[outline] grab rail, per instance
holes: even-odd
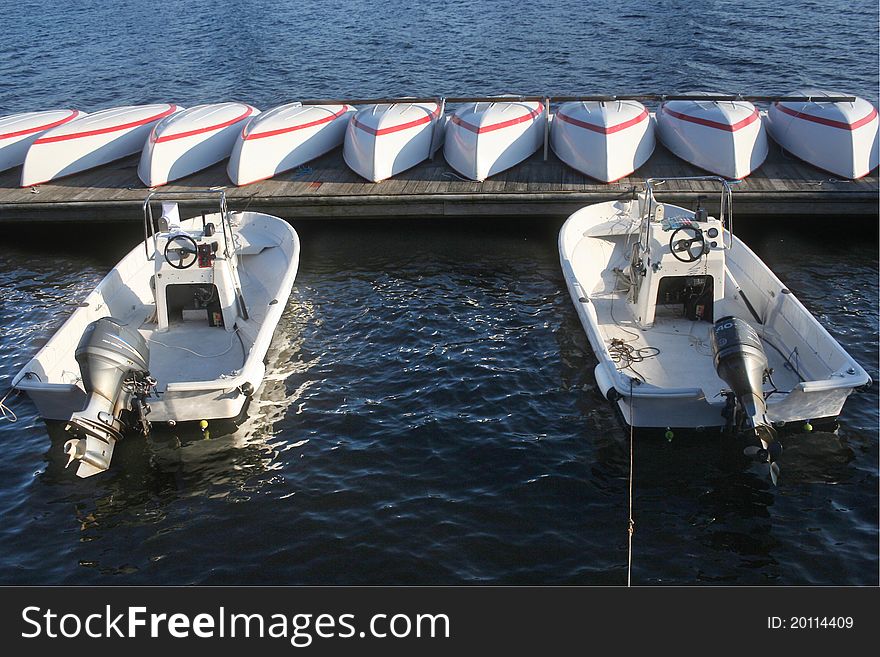
[[[146,198],[143,205],[145,238],[144,245],[147,260],[153,260],[158,247],[157,232],[153,215],[151,201],[156,200],[177,200],[185,203],[197,201],[199,196],[219,196],[219,202],[223,240],[223,255],[229,265],[235,291],[239,317],[246,320],[250,317],[244,300],[238,266],[234,244],[230,254],[230,244],[232,233],[232,229],[225,191],[221,189],[208,189],[206,190],[192,190],[184,192],[151,192]],[[151,235],[153,239],[153,254],[149,253],[148,242]]]
[[[645,181],[645,186],[647,199],[647,216],[652,217],[652,205],[655,201],[654,196],[654,187],[669,181],[704,181],[717,182],[722,186],[720,202],[719,218],[726,231],[731,235],[730,243],[723,242],[724,248],[729,250],[732,246],[733,224],[732,190],[729,183],[725,178],[718,176],[692,176],[688,177],[678,177],[650,178]]]
[[[224,242],[224,256],[229,258],[229,233],[231,233],[231,226],[227,231],[228,211],[225,190],[205,189],[207,190],[190,190],[183,192],[161,191],[151,191],[143,202],[144,226],[144,248],[148,260],[153,260],[158,244],[157,237],[158,231],[153,214],[151,202],[155,201],[172,200],[186,203],[187,201],[196,202],[203,196],[218,196]],[[153,254],[149,252],[148,243],[151,236],[153,240]]]
[[[686,94],[670,94],[568,95],[525,95],[463,96],[402,97],[391,97],[340,99],[309,99],[300,101],[302,105],[315,105],[338,104],[365,105],[404,103],[418,103],[437,102],[439,97],[447,103],[501,102],[545,102],[549,105],[551,101],[555,103],[568,102],[611,102],[629,100],[644,102],[660,102],[690,100],[698,101],[725,102],[741,101],[767,103],[780,102],[807,102],[818,103],[855,102],[856,96],[753,95],[733,94],[712,94],[708,95]]]

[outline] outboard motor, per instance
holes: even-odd
[[[148,344],[138,331],[123,325],[113,318],[105,317],[93,322],[86,327],[75,352],[87,398],[86,407],[72,415],[65,428],[73,437],[64,444],[64,451],[69,456],[68,465],[78,460],[77,476],[87,477],[106,470],[109,466],[116,441],[122,438],[129,416],[133,416],[143,432],[149,431],[147,396],[155,383],[148,373],[149,353]]]
[[[759,459],[770,464],[771,476],[775,484],[780,470],[775,462],[782,451],[781,445],[776,439],[776,433],[767,417],[766,401],[763,392],[763,380],[768,368],[768,361],[759,337],[754,328],[743,320],[728,315],[715,323],[712,338],[715,367],[719,377],[729,385],[735,401],[734,417],[728,417],[729,422],[740,431],[752,435],[760,441],[762,447],[755,452]]]

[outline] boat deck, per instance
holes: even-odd
[[[202,326],[190,321],[172,325],[167,332],[156,332],[156,324],[144,324],[140,330],[149,343],[150,355],[149,365],[151,375],[158,381],[160,391],[170,382],[211,381],[230,374],[244,364],[244,352],[241,342],[234,331],[228,331],[219,327]]]
[[[654,324],[651,329],[641,330],[633,322],[624,296],[618,293],[607,293],[601,296],[590,296],[600,320],[600,330],[608,345],[613,338],[622,339],[627,349],[639,354],[628,368],[623,361],[617,367],[629,376],[634,376],[662,388],[692,387],[701,389],[707,400],[721,399],[721,391],[730,387],[718,377],[714,364],[711,337],[712,324],[708,322],[696,322],[681,317],[671,310],[659,310]],[[770,343],[762,339],[776,389],[783,391],[792,390],[800,381],[798,375],[789,367],[781,353]],[[765,392],[773,391],[773,385],[765,384]]]
[[[551,151],[545,162],[541,150],[522,163],[481,183],[463,180],[447,164],[439,151],[433,161],[427,161],[386,181],[374,183],[362,179],[344,164],[340,147],[309,164],[261,182],[238,188],[229,183],[224,162],[162,188],[168,191],[186,191],[225,186],[232,208],[264,211],[290,219],[458,216],[566,216],[584,205],[612,200],[631,194],[633,188],[641,188],[646,178],[706,175],[704,171],[682,161],[658,143],[652,158],[633,175],[611,184],[597,182],[563,164]],[[20,166],[0,174],[0,224],[42,221],[140,221],[140,207],[148,191],[137,177],[137,155],[115,163],[32,188],[19,188]],[[876,218],[878,206],[878,171],[856,181],[842,180],[791,157],[772,142],[767,160],[755,173],[734,186],[735,208],[738,215],[791,216],[848,214]],[[698,195],[707,194],[710,211],[718,193],[716,187],[696,181],[676,181],[657,188],[658,199],[685,206],[693,205]]]

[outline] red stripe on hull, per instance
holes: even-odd
[[[490,132],[520,124],[532,120],[542,113],[543,108],[536,108],[527,114],[517,118],[485,126],[476,126],[462,119],[457,115],[453,115],[452,122],[474,133],[479,134]]]
[[[225,122],[218,124],[188,131],[169,135],[163,135],[157,138],[154,134],[150,136],[153,143],[161,143],[219,130],[237,123],[251,115],[255,111],[253,107],[248,106],[246,111],[241,115]]]
[[[439,106],[429,114],[425,116],[410,122],[377,130],[360,122],[354,117],[351,119],[355,126],[366,132],[375,136],[379,136],[397,132],[425,124],[438,117],[439,113]]]
[[[327,117],[299,125],[256,133],[245,134],[246,126],[242,132],[242,140],[251,140],[265,138],[296,131],[320,125],[331,122],[351,109],[351,107],[346,105],[339,111]]]
[[[138,127],[161,119],[171,114],[177,109],[177,105],[170,105],[168,109],[159,114],[141,120],[115,126],[69,134],[45,137],[37,139],[34,144],[41,144],[58,142],[110,133],[127,129]]]
[[[732,124],[722,123],[688,115],[671,110],[664,105],[661,110],[677,119],[728,132],[734,132],[743,128],[753,123],[759,119],[758,109],[754,109],[752,114],[748,117],[736,123]]]
[[[77,110],[71,110],[71,115],[67,117],[51,123],[36,127],[8,133],[0,134],[0,139],[6,139],[45,131],[64,124],[77,117],[81,113]]]
[[[647,119],[649,116],[647,109],[644,109],[641,114],[634,118],[613,126],[600,126],[579,120],[565,115],[558,111],[556,115],[556,118],[576,126],[602,134],[612,134],[621,131],[638,124]]]
[[[777,102],[775,105],[777,109],[796,118],[798,118],[819,124],[846,130],[853,131],[871,122],[878,114],[877,109],[872,107],[872,111],[866,116],[851,124],[815,116],[797,111]]]

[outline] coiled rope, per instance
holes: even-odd
[[[630,369],[634,373],[644,382],[644,378],[631,366],[635,363],[641,362],[648,358],[656,356],[660,353],[659,349],[651,346],[647,346],[636,348],[626,343],[622,338],[613,338],[608,348],[609,355],[618,370]]]

